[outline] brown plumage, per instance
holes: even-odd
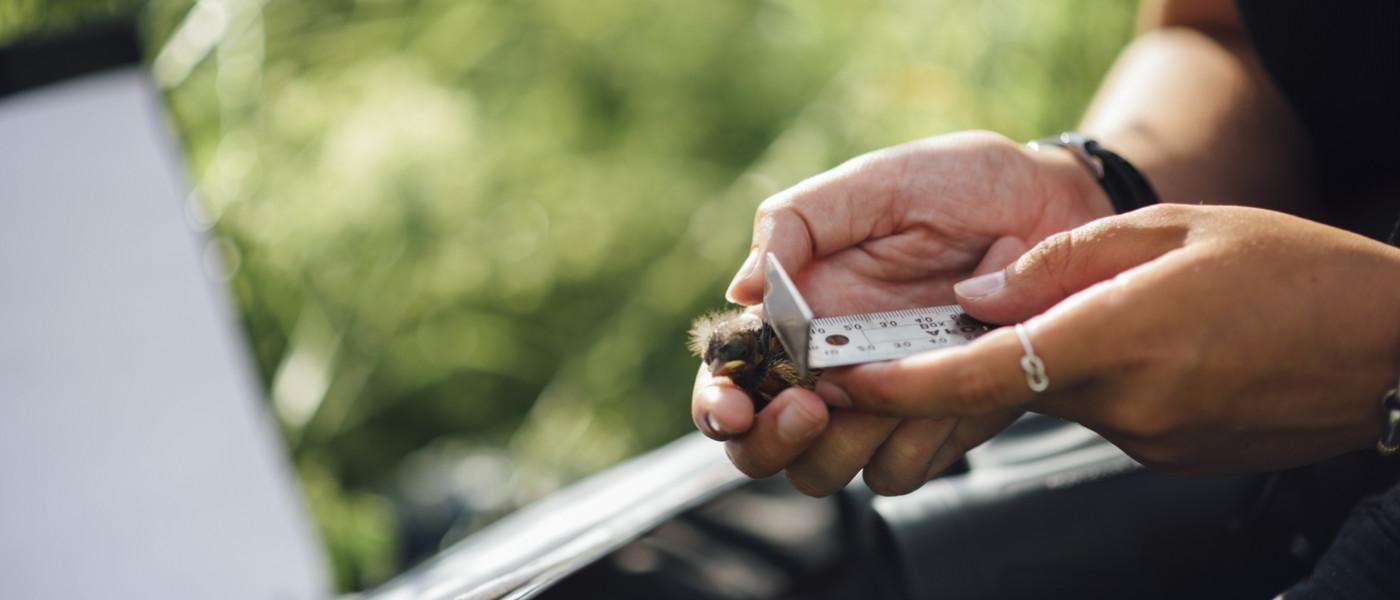
[[[689,349],[702,360],[713,376],[728,376],[737,386],[745,390],[753,401],[756,410],[760,410],[784,389],[794,385],[813,390],[820,372],[810,369],[806,378],[799,377],[796,365],[791,361],[776,334],[757,314],[740,309],[710,313],[696,319],[690,331]]]

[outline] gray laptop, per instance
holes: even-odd
[[[298,599],[330,596],[326,565],[243,345],[235,311],[211,264],[218,262],[185,215],[190,191],[155,91],[139,66],[104,69],[0,98],[0,574],[0,598],[179,598]]]

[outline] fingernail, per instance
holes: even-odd
[[[720,426],[720,422],[716,419],[712,410],[719,403],[720,391],[717,387],[709,386],[701,391],[702,398],[701,403],[701,418],[697,420],[697,425],[707,436],[717,440],[724,440],[730,435]]]
[[[847,408],[852,407],[852,401],[848,393],[840,387],[834,384],[824,381],[818,381],[815,392],[828,404],[836,407]]]
[[[705,423],[712,434],[716,437],[722,437],[726,434],[722,433],[721,428],[717,420],[712,413],[706,413],[705,418]]]
[[[976,298],[990,295],[1002,289],[1005,284],[1005,275],[1004,271],[999,270],[994,272],[978,276],[954,284],[954,291],[959,296],[967,298]]]
[[[728,286],[726,293],[726,298],[733,303],[732,290],[737,284],[750,276],[757,264],[757,250],[752,248],[746,259]]]
[[[778,433],[780,439],[789,444],[800,444],[808,438],[815,428],[816,422],[803,412],[795,402],[784,407],[777,419]]]
[[[712,415],[707,412],[702,412],[699,418],[695,420],[695,425],[698,430],[707,437],[714,439],[721,439],[714,430],[715,421]]]

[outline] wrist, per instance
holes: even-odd
[[[1390,409],[1395,406],[1395,401],[1386,402],[1390,390],[1400,387],[1400,312],[1393,309],[1400,304],[1400,248],[1369,241],[1365,243],[1375,249],[1380,256],[1379,269],[1373,271],[1374,282],[1379,285],[1371,293],[1379,292],[1382,301],[1378,303],[1378,329],[1384,332],[1383,346],[1376,351],[1380,358],[1375,376],[1366,376],[1366,381],[1375,381],[1373,393],[1364,399],[1366,418],[1364,424],[1365,436],[1358,440],[1360,448],[1377,448],[1386,454],[1377,441],[1395,443],[1394,434],[1390,434],[1388,424]]]
[[[1102,146],[1094,139],[1072,131],[1067,131],[1055,136],[1030,141],[1027,146],[1033,150],[1045,148],[1060,148],[1070,153],[1094,178],[1105,193],[1115,213],[1122,214],[1159,203],[1159,197],[1150,182],[1133,164],[1120,155]]]
[[[1048,210],[1052,207],[1067,207],[1074,212],[1070,215],[1073,221],[1082,224],[1101,218],[1114,215],[1115,211],[1111,201],[1093,173],[1071,152],[1061,148],[1043,147],[1038,150],[1028,146],[1019,147],[1036,166],[1036,180],[1040,185],[1040,194],[1046,204]]]
[[[1391,363],[1390,379],[1392,384],[1400,384],[1400,311],[1394,310],[1394,307],[1400,307],[1400,247],[1384,243],[1384,262],[1386,266],[1382,275],[1390,308],[1384,313],[1390,324],[1391,343],[1389,356]]]

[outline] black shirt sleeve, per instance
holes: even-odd
[[[1400,485],[1382,495],[1370,498],[1359,504],[1328,549],[1316,565],[1311,575],[1284,595],[1285,600],[1338,599],[1391,599],[1400,597]]]

